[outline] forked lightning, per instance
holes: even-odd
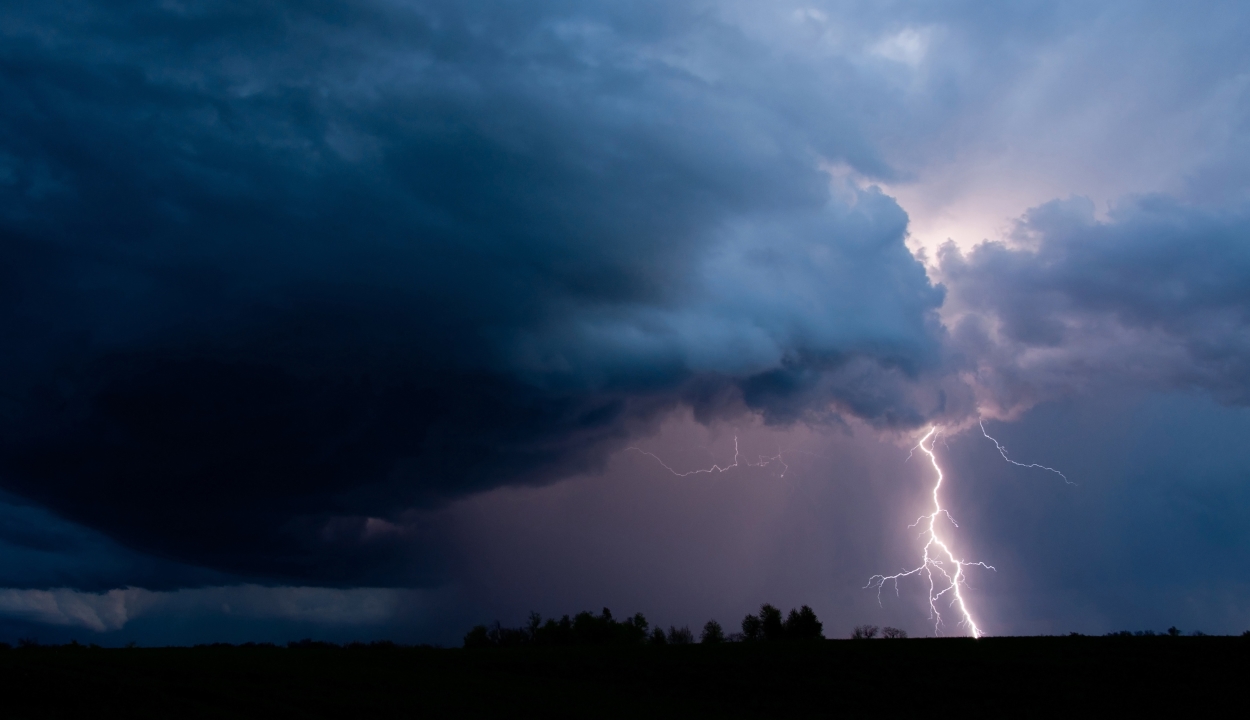
[[[992,570],[993,567],[982,562],[970,562],[957,558],[947,543],[938,533],[937,522],[938,517],[944,515],[957,527],[949,512],[942,507],[939,494],[944,477],[935,455],[932,442],[926,447],[926,441],[936,441],[937,427],[933,426],[913,449],[919,449],[929,457],[937,476],[932,492],[933,512],[918,519],[911,527],[927,522],[926,532],[927,540],[924,546],[921,566],[892,575],[874,575],[866,587],[876,587],[880,600],[880,590],[886,582],[893,582],[897,594],[899,579],[913,575],[922,575],[928,580],[930,616],[934,621],[936,632],[941,633],[942,619],[937,602],[944,596],[951,595],[951,605],[955,606],[962,617],[961,625],[965,626],[973,637],[980,637],[984,634],[975,621],[962,594],[962,587],[965,583],[964,569],[968,566],[976,566]],[[947,570],[946,563],[951,565],[953,572]]]

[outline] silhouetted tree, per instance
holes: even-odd
[[[476,625],[465,636],[463,642],[463,647],[467,649],[474,649],[488,647],[492,645],[486,625]]]
[[[465,636],[464,647],[469,648],[511,646],[532,644],[548,646],[622,644],[641,644],[647,640],[649,624],[644,615],[639,613],[620,622],[613,619],[610,609],[604,608],[601,614],[597,616],[589,612],[581,612],[573,618],[565,615],[558,621],[551,619],[544,621],[538,613],[531,613],[524,628],[504,628],[497,622],[490,626],[480,625],[475,627]]]
[[[851,635],[851,639],[872,639],[877,635],[879,628],[874,625],[862,625],[855,627]]]
[[[908,637],[907,631],[889,626],[887,626],[882,629],[882,637],[886,639],[904,639]]]
[[[674,626],[670,626],[667,639],[669,644],[678,645],[693,644],[694,640],[693,634],[686,625],[679,629]]]
[[[535,643],[541,645],[552,646],[569,645],[573,644],[572,619],[566,614],[558,621],[551,619],[546,620],[535,633]]]
[[[804,605],[798,610],[791,610],[784,624],[784,633],[786,638],[796,640],[823,639],[822,631],[823,625],[809,606]]]
[[[803,640],[823,638],[822,630],[823,625],[809,606],[804,605],[798,610],[792,609],[784,621],[780,610],[769,604],[763,604],[758,615],[748,615],[742,620],[742,636],[733,638],[746,641],[765,640]]]
[[[538,612],[531,612],[524,626],[519,628],[505,628],[497,621],[490,625],[477,625],[464,636],[464,648],[504,647],[533,645],[549,646],[586,645],[692,644],[696,639],[688,626],[670,626],[667,633],[661,628],[651,629],[645,615],[639,613],[618,622],[607,607],[598,616],[588,611],[576,615],[544,620]],[[808,605],[791,611],[783,622],[780,610],[770,604],[763,604],[758,615],[747,615],[742,622],[743,633],[726,637],[723,628],[714,619],[703,626],[700,641],[706,643],[747,640],[822,639],[822,625]],[[312,640],[289,644],[294,648],[312,647]]]
[[[1167,632],[1168,636],[1177,637],[1181,635],[1181,631],[1174,626],[1168,628]]]
[[[780,610],[769,604],[763,604],[761,608],[759,615],[765,640],[779,640],[785,638],[785,627],[782,618],[782,614]]]
[[[749,614],[744,617],[741,624],[743,641],[755,641],[763,639],[763,633],[762,622],[758,616]]]
[[[725,642],[725,635],[720,624],[714,620],[710,620],[705,625],[702,631],[700,642],[704,644],[713,644]]]
[[[617,636],[616,624],[608,608],[603,608],[601,615],[595,616],[587,611],[577,614],[573,621],[573,631],[575,643],[581,645],[599,645],[611,643]]]
[[[647,639],[648,633],[649,623],[642,613],[636,613],[633,617],[627,618],[624,622],[620,624],[620,639],[627,644],[638,644],[643,642]]]

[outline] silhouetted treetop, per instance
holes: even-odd
[[[771,641],[782,640],[806,640],[823,638],[822,630],[823,626],[811,608],[805,605],[798,610],[792,609],[784,621],[780,610],[769,604],[763,604],[758,615],[747,615],[742,622],[742,636],[745,641],[767,640]]]
[[[710,620],[705,625],[702,631],[700,642],[704,644],[712,644],[725,642],[726,638],[723,629],[719,623],[714,620]]]
[[[538,613],[531,613],[523,628],[505,628],[498,623],[476,626],[465,635],[464,644],[465,648],[508,647],[527,645],[551,646],[592,645],[673,645],[694,644],[695,636],[688,626],[671,626],[666,633],[662,627],[651,629],[644,615],[640,613],[618,622],[605,607],[599,615],[586,612],[544,620]],[[783,621],[781,610],[766,603],[757,615],[747,615],[742,622],[742,633],[727,637],[721,625],[715,619],[706,623],[699,638],[702,643],[712,644],[730,641],[795,640],[822,639],[822,625],[811,608],[805,605],[797,610],[792,609]]]
[[[823,625],[809,606],[804,605],[798,610],[791,609],[785,623],[785,636],[790,639],[802,640],[823,638],[822,630]]]
[[[693,634],[688,627],[678,628],[674,626],[670,626],[667,640],[668,644],[677,645],[684,645],[693,644],[694,640]]]
[[[861,625],[854,628],[850,639],[870,639],[875,638],[879,630],[878,626],[872,625]]]
[[[504,628],[497,622],[491,626],[477,625],[464,637],[464,647],[471,648],[531,645],[551,646],[576,645],[642,644],[647,639],[649,624],[642,612],[619,622],[614,619],[609,608],[604,608],[598,617],[586,610],[571,618],[566,614],[558,620],[548,619],[544,622],[539,613],[531,613],[526,626],[518,629]]]
[[[741,624],[742,634],[744,641],[755,641],[763,639],[762,622],[758,616],[749,614],[744,617]]]
[[[765,604],[761,606],[759,616],[761,623],[763,634],[765,640],[779,640],[784,638],[785,632],[785,627],[782,618],[782,614],[780,610],[769,604]]]

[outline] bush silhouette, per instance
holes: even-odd
[[[904,639],[908,637],[907,631],[888,626],[887,626],[882,629],[882,637],[886,639]]]

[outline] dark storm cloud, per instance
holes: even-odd
[[[72,587],[95,592],[116,588],[120,584],[132,583],[152,587],[166,587],[217,582],[228,579],[220,574],[153,558],[124,548],[100,534],[61,519],[42,508],[6,496],[0,499],[0,587],[26,586],[41,587]]]
[[[944,362],[935,311],[943,298],[902,244],[908,218],[891,198],[821,168],[842,167],[861,177],[889,179],[892,171],[864,135],[860,111],[876,91],[850,67],[834,73],[793,66],[733,28],[705,19],[699,7],[546,3],[68,3],[3,11],[0,51],[0,329],[0,482],[6,490],[146,554],[248,576],[339,583],[422,582],[437,564],[412,562],[404,533],[370,531],[398,513],[507,483],[535,483],[595,465],[628,434],[681,401],[704,415],[748,408],[780,422],[849,412],[879,425],[911,425],[964,401],[928,379]],[[840,86],[862,106],[836,103]]]
[[[1101,385],[1133,385],[1157,390],[1202,389],[1225,403],[1250,404],[1250,211],[1239,205],[1216,209],[1188,205],[1159,195],[1125,199],[1104,221],[1096,220],[1093,203],[1082,198],[1053,202],[1031,210],[1016,226],[1011,243],[983,243],[965,255],[949,244],[939,254],[940,275],[949,288],[947,306],[953,339],[978,365],[977,379],[987,403],[1009,413],[1058,394]]]

